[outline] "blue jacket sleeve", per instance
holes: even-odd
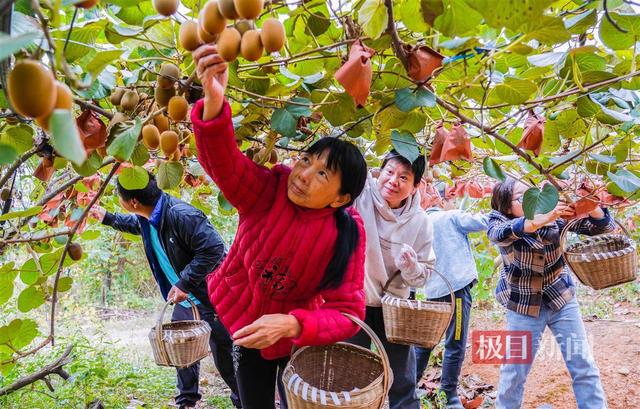
[[[487,216],[478,214],[474,215],[466,212],[459,212],[454,219],[460,230],[466,233],[480,232],[481,231],[487,230]]]
[[[138,220],[137,216],[133,215],[116,213],[111,213],[107,212],[104,217],[102,224],[109,226],[117,230],[127,233],[137,235],[141,235],[141,227]]]

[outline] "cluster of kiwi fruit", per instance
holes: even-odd
[[[274,18],[269,18],[264,21],[260,30],[257,29],[255,22],[263,10],[264,0],[209,0],[200,11],[197,20],[187,20],[181,24],[179,35],[179,42],[182,48],[188,51],[193,51],[201,45],[207,43],[216,43],[218,47],[218,53],[224,60],[229,62],[233,61],[240,55],[247,60],[256,61],[263,55],[264,51],[271,52],[279,51],[285,44],[285,32],[284,27],[280,21]],[[165,15],[172,15],[177,9],[177,0],[154,0],[154,6],[159,13]],[[227,26],[227,20],[235,20],[235,24]]]

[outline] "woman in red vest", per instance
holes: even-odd
[[[224,96],[228,76],[227,65],[218,54],[215,45],[204,45],[193,53],[205,98],[196,103],[191,114],[196,140],[199,161],[229,202],[239,211],[239,224],[235,239],[223,264],[207,277],[209,296],[222,322],[232,335],[235,345],[234,354],[240,398],[244,409],[265,409],[274,407],[274,384],[278,385],[282,408],[287,408],[280,376],[293,346],[317,345],[333,343],[353,336],[359,330],[342,312],[364,318],[364,270],[365,236],[361,217],[350,205],[363,189],[368,171],[363,156],[353,144],[334,138],[322,138],[303,153],[292,168],[278,165],[270,169],[256,164],[239,150],[235,139],[230,106]]]

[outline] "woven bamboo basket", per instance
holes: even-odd
[[[560,242],[566,264],[583,284],[597,290],[608,288],[636,280],[638,265],[636,244],[622,224],[615,221],[625,234],[606,234],[590,237],[567,246],[566,241],[569,230],[579,219],[574,219],[567,224],[561,233]]]
[[[167,323],[163,323],[163,319],[166,311],[171,302],[167,302],[160,313],[155,326],[150,330],[149,335],[155,361],[157,365],[184,368],[192,365],[208,355],[209,341],[211,329],[208,323],[200,319],[199,311],[193,302],[188,299],[192,309],[194,320],[175,321]]]
[[[455,303],[454,291],[448,280],[439,272],[432,270],[443,279],[450,291],[450,302],[412,300],[396,297],[386,292],[391,282],[401,274],[399,270],[388,280],[383,289],[385,293],[381,301],[382,305],[385,330],[388,341],[395,343],[409,345],[415,345],[431,349],[439,343],[450,323],[453,315]]]
[[[353,409],[380,409],[386,407],[387,396],[393,377],[386,352],[379,338],[364,322],[349,314],[344,314],[364,330],[372,339],[377,352],[345,342],[339,342],[331,345],[307,347],[303,347],[294,352],[283,373],[282,381],[285,387],[288,408],[293,409],[319,409],[330,408]]]

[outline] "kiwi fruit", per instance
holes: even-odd
[[[169,100],[167,112],[169,117],[174,121],[178,122],[186,120],[189,105],[186,99],[182,96],[174,96]]]
[[[226,26],[227,22],[225,17],[220,13],[217,2],[216,0],[211,0],[206,3],[202,9],[199,14],[202,19],[202,28],[206,31],[211,34],[218,34],[224,30]]]
[[[11,195],[11,190],[7,188],[3,188],[1,192],[0,190],[0,198],[2,201],[6,201],[10,199]]]
[[[182,159],[182,154],[180,149],[177,149],[173,154],[171,158],[172,161],[180,161],[181,157]]]
[[[274,18],[269,18],[265,20],[262,26],[260,35],[262,43],[267,52],[273,52],[278,51],[284,46],[285,40],[285,31],[284,27],[280,21]]]
[[[55,84],[55,80],[51,71],[36,61],[32,60],[19,60],[8,75],[8,94],[11,104],[16,112],[23,116],[34,118],[41,117],[50,114],[53,109],[56,102]]]
[[[276,149],[272,150],[270,154],[269,163],[274,164],[276,164],[278,161],[278,155]]]
[[[176,93],[175,88],[164,89],[159,86],[155,88],[154,95],[155,100],[157,104],[161,107],[165,107],[168,105],[169,101]]]
[[[259,16],[263,9],[264,1],[262,0],[234,0],[235,9],[240,17],[247,19],[255,19]]]
[[[163,152],[167,155],[167,157],[171,156],[177,150],[179,142],[179,138],[176,132],[168,130],[161,133],[160,138],[160,147]]]
[[[73,96],[71,91],[67,85],[57,80],[55,86],[56,92],[56,102],[54,106],[54,110],[56,109],[71,110],[73,105]],[[48,132],[49,130],[49,122],[53,109],[50,113],[42,117],[35,118],[36,123],[44,130]]]
[[[164,114],[160,114],[154,117],[154,124],[158,129],[160,133],[161,133],[169,129],[169,119]]]
[[[179,67],[174,64],[170,63],[163,63],[160,69],[159,74],[157,77],[157,85],[164,89],[168,89],[173,87],[175,82],[180,78],[180,71]]]
[[[234,25],[235,27],[240,33],[242,35],[249,30],[255,30],[256,28],[255,22],[252,20],[250,20],[241,19],[236,21]]]
[[[99,0],[88,0],[78,3],[76,3],[75,6],[80,8],[89,9],[93,7],[97,4]]]
[[[255,61],[259,59],[263,54],[264,49],[261,40],[260,33],[256,30],[249,30],[245,32],[241,39],[241,53],[244,58],[250,61]]]
[[[130,111],[134,109],[138,105],[139,101],[139,97],[138,93],[134,90],[128,90],[123,95],[121,100],[120,107],[125,111]]]
[[[177,10],[179,5],[179,0],[153,0],[153,6],[158,13],[165,16],[170,16],[174,14]]]
[[[160,132],[156,126],[151,124],[149,125],[145,125],[142,129],[142,137],[144,145],[148,148],[153,150],[157,149],[160,143]]]
[[[119,106],[122,99],[123,94],[124,96],[125,89],[120,87],[116,87],[112,92],[110,96],[110,102],[115,106]]]
[[[205,44],[216,43],[218,38],[218,34],[211,34],[204,30],[203,25],[203,14],[200,14],[198,21],[198,33],[200,38]]]
[[[240,50],[241,35],[237,29],[231,27],[225,29],[220,35],[217,43],[218,53],[224,60],[229,62],[234,61],[237,57]]]
[[[235,8],[234,1],[232,0],[218,0],[218,5],[220,13],[226,18],[231,20],[235,20],[239,18],[239,16]]]
[[[77,261],[81,259],[83,253],[81,245],[77,243],[73,242],[69,244],[68,251],[69,256],[72,260]]]
[[[199,37],[198,32],[198,25],[197,21],[193,20],[187,20],[181,24],[179,34],[179,43],[182,48],[188,51],[193,51],[202,45],[202,41]]]

